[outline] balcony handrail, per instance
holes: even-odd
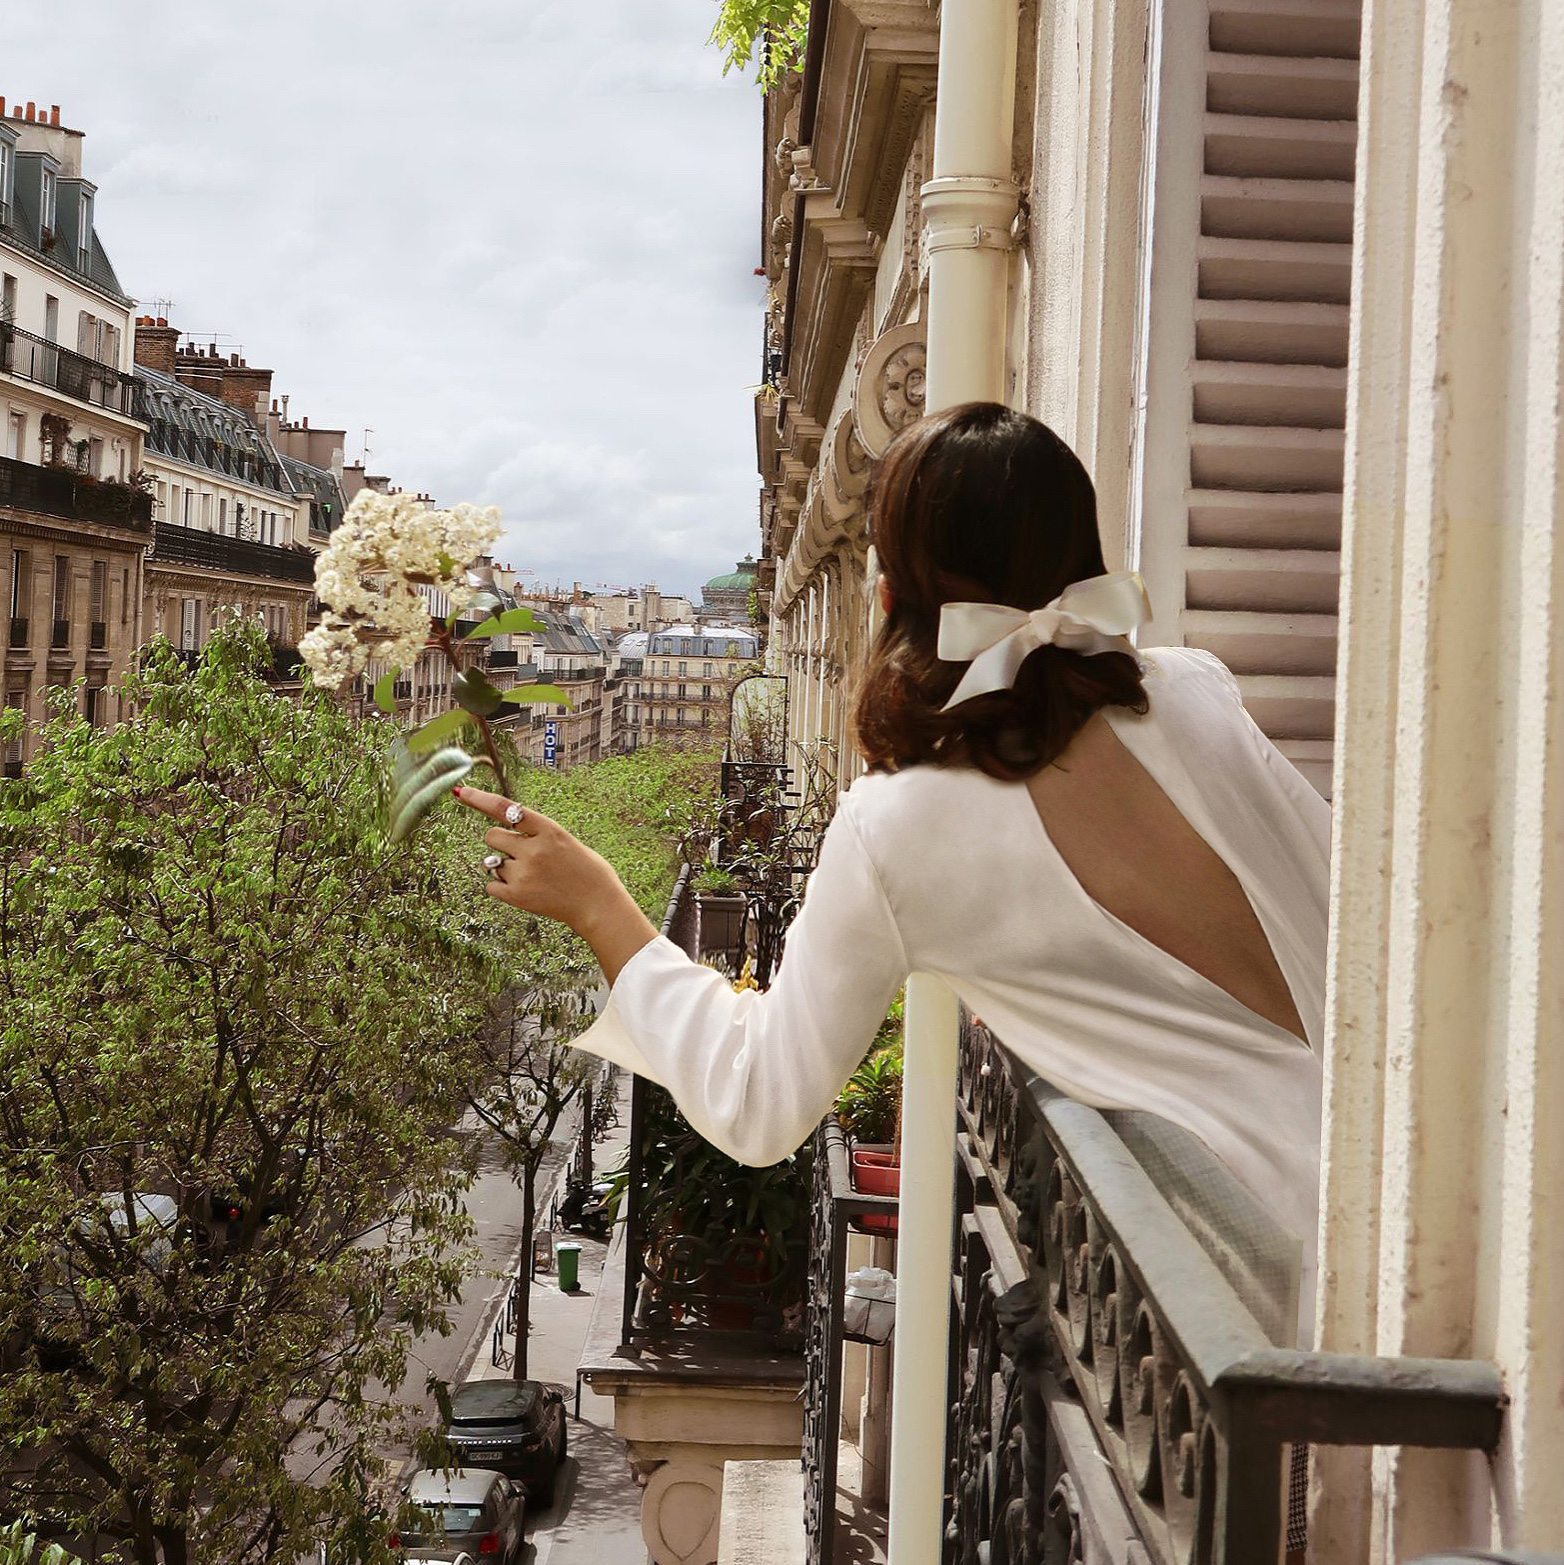
[[[0,369],[16,378],[43,385],[78,400],[132,417],[138,416],[140,379],[133,374],[4,321],[0,321]]]
[[[315,577],[315,555],[310,551],[260,543],[172,523],[156,523],[151,563],[193,566],[302,585],[313,584]]]
[[[1187,1559],[1242,1561],[1275,1558],[1285,1522],[1288,1482],[1282,1452],[1305,1444],[1398,1445],[1493,1451],[1500,1436],[1505,1398],[1496,1366],[1467,1360],[1377,1358],[1280,1347],[1215,1257],[1225,1246],[1217,1230],[1203,1241],[1175,1211],[1175,1181],[1156,1178],[1104,1114],[1057,1094],[969,1016],[961,1025],[956,1174],[958,1234],[952,1339],[958,1343],[945,1448],[952,1472],[947,1518],[953,1536],[980,1540],[1010,1502],[1056,1518],[1063,1534],[1135,1536],[1155,1565]],[[1197,1170],[1181,1179],[1206,1191],[1212,1212],[1236,1214],[1226,1248],[1243,1253],[1254,1236],[1243,1188],[1180,1127],[1139,1114],[1157,1126],[1176,1163],[1183,1147]],[[1033,1466],[1012,1459],[1016,1448],[1051,1454]]]
[[[152,529],[152,496],[115,481],[97,480],[66,467],[31,464],[11,458],[0,458],[0,505],[76,521],[83,521],[145,533]]]

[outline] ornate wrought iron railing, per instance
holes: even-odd
[[[15,377],[46,386],[66,396],[138,419],[140,378],[0,320],[0,370]]]
[[[808,1212],[800,1210],[798,1226],[782,1246],[767,1242],[762,1234],[722,1222],[688,1228],[678,1215],[670,1223],[666,1193],[709,1181],[701,1166],[717,1154],[678,1120],[669,1096],[637,1075],[632,1088],[630,1133],[626,1167],[626,1261],[620,1340],[628,1345],[649,1338],[664,1340],[722,1332],[764,1338],[772,1348],[800,1349],[803,1335],[802,1283],[808,1271]],[[698,957],[698,911],[690,865],[683,865],[660,932],[693,957]],[[655,1183],[660,1209],[652,1211]],[[661,1165],[654,1170],[649,1160],[654,1152]]]
[[[1212,1194],[1210,1180],[1232,1180],[1194,1138],[1147,1115],[1107,1117],[1052,1092],[970,1019],[963,1028],[957,1167],[957,1234],[950,1361],[946,1560],[969,1565],[988,1557],[1017,1560],[1138,1559],[1153,1565],[1241,1565],[1277,1559],[1285,1520],[1288,1443],[1392,1444],[1494,1450],[1504,1398],[1494,1366],[1464,1361],[1357,1358],[1278,1347],[1260,1317],[1284,1318],[1287,1291],[1266,1282],[1268,1233],[1252,1223],[1241,1188]],[[1192,1229],[1175,1210],[1180,1182],[1202,1194],[1194,1206],[1232,1216],[1233,1228]]]
[[[315,572],[315,556],[311,552],[255,542],[159,521],[156,525],[152,564],[184,565],[296,584],[313,584]]]
[[[810,1278],[805,1353],[805,1392],[803,1454],[805,1522],[811,1565],[832,1565],[837,1539],[837,1480],[842,1391],[847,1242],[854,1218],[896,1211],[898,1198],[860,1193],[851,1187],[846,1139],[840,1125],[828,1118],[816,1132]]]
[[[152,496],[116,480],[97,480],[69,468],[31,464],[8,458],[0,458],[0,507],[37,512],[69,520],[85,521],[145,533],[152,528]]]

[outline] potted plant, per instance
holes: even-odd
[[[897,995],[867,1055],[842,1090],[835,1112],[850,1140],[850,1176],[854,1188],[866,1194],[895,1195],[899,1193],[899,1139],[903,1076],[902,1022],[904,1001]],[[896,1229],[895,1215],[866,1215],[858,1221],[869,1232],[890,1232]]]
[[[700,871],[695,884],[699,913],[699,947],[703,955],[721,955],[735,970],[742,965],[743,955],[745,897],[731,874],[720,866],[709,864]]]

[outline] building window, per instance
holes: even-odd
[[[129,567],[124,567],[122,572],[121,621],[122,626],[128,622],[131,596],[130,587],[130,572]]]
[[[703,665],[703,676],[709,680],[713,675],[714,666],[711,661],[706,661]]]
[[[191,651],[197,648],[197,626],[198,600],[191,598],[184,598],[181,605],[181,619],[180,642],[181,649]]]
[[[57,226],[57,176],[53,171],[46,168],[42,173],[41,226],[46,232],[53,234]]]
[[[91,567],[90,588],[90,645],[95,649],[101,650],[106,644],[107,600],[108,591],[107,562],[100,560],[94,560]]]
[[[27,601],[29,596],[30,556],[26,551],[13,549],[11,553],[11,568],[9,626],[8,645],[15,647],[29,645],[29,634]]]
[[[201,525],[204,530],[211,531],[213,523],[213,495],[209,492],[201,492]]]
[[[228,519],[228,502],[226,498],[218,498],[218,531],[225,536],[229,532]]]
[[[55,296],[46,294],[45,303],[44,330],[43,334],[47,342],[54,343],[58,338],[58,324],[59,302]]]
[[[166,482],[160,479],[157,483],[157,512],[160,517],[165,518],[169,517],[168,504],[168,486]]]
[[[182,524],[188,527],[194,525],[194,492],[187,486],[183,492],[183,498],[182,503],[183,509]]]
[[[104,721],[104,686],[85,686],[83,694],[83,714],[88,724],[94,727],[102,726]]]
[[[96,437],[90,437],[88,442],[87,461],[87,471],[95,478],[102,477],[104,444],[103,439]]]
[[[0,313],[6,321],[14,323],[17,305],[17,278],[11,273],[0,274]]]
[[[13,171],[14,165],[13,150],[9,142],[0,140],[0,204],[8,208],[12,198]]]
[[[53,621],[51,645],[56,648],[68,646],[69,638],[70,602],[70,561],[68,556],[55,556],[53,592]]]
[[[24,459],[26,432],[26,413],[11,411],[8,418],[6,455],[11,459],[20,461]]]
[[[686,676],[687,672],[687,663],[681,660],[678,665],[678,675],[682,678]]]

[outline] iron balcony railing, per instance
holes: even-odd
[[[7,323],[0,321],[0,370],[17,378],[48,387],[62,394],[130,417],[139,417],[139,378]]]
[[[0,457],[0,507],[121,528],[144,533],[152,528],[152,497],[130,485],[111,480],[99,480],[65,467],[37,465]]]
[[[1102,1114],[1059,1095],[967,1016],[961,1038],[950,1387],[947,1561],[975,1562],[1009,1515],[1045,1519],[1063,1556],[1090,1558],[1109,1539],[1138,1538],[1153,1565],[1227,1565],[1278,1558],[1293,1475],[1287,1456],[1307,1443],[1495,1450],[1505,1401],[1496,1366],[1481,1362],[1358,1357],[1295,1349],[1297,1240],[1283,1231],[1196,1138],[1149,1113]]]
[[[315,574],[315,556],[310,552],[254,542],[159,521],[155,527],[152,563],[189,566],[303,585],[313,583]]]
[[[865,1217],[885,1218],[899,1209],[897,1196],[866,1194],[851,1188],[848,1141],[839,1123],[829,1117],[816,1131],[810,1277],[806,1341],[803,1450],[805,1525],[813,1565],[834,1565],[837,1537],[837,1476],[841,1424],[847,1246],[850,1230]]]

